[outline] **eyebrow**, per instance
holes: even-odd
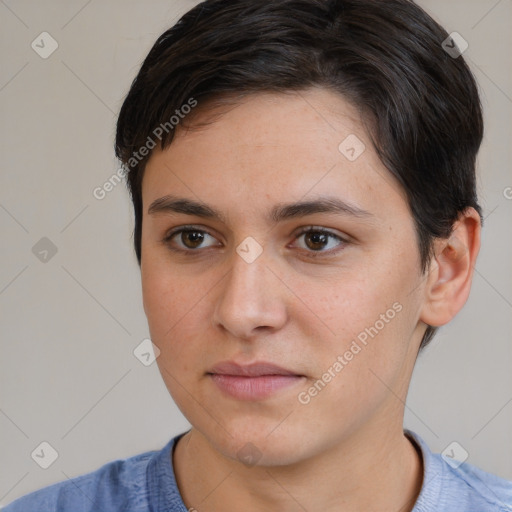
[[[375,215],[354,205],[348,203],[337,197],[323,196],[313,200],[291,203],[279,203],[272,208],[268,217],[269,222],[276,223],[291,219],[319,213],[325,213],[356,217],[360,219],[371,219]],[[195,200],[167,195],[152,202],[148,209],[148,215],[180,213],[184,214],[213,219],[226,223],[226,218],[220,211],[204,203]]]

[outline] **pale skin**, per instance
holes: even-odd
[[[422,274],[414,223],[404,192],[377,157],[355,109],[340,96],[321,88],[290,94],[259,94],[246,97],[207,127],[178,131],[173,143],[163,151],[154,149],[143,178],[142,281],[144,305],[152,340],[161,352],[157,362],[168,390],[193,428],[177,444],[173,459],[178,486],[186,506],[201,511],[354,511],[410,512],[422,486],[422,459],[403,431],[404,403],[425,325],[442,326],[451,320],[467,301],[480,241],[480,218],[472,207],[463,212],[450,239],[435,241],[435,253],[427,271]],[[241,401],[221,393],[207,374],[213,365],[224,360],[271,362],[304,376],[296,383],[261,401]],[[307,405],[298,402],[298,394],[308,390],[348,348],[357,335],[372,325],[397,302],[403,307]],[[276,205],[316,200],[335,197],[366,214],[320,212],[285,218],[273,223],[267,216]],[[199,202],[221,213],[222,219],[169,211],[148,214],[151,203],[167,195]],[[350,161],[337,148],[349,134],[355,134],[367,147],[355,161]],[[248,236],[254,238],[264,251],[250,264],[235,250]],[[242,463],[237,452],[249,443],[257,448],[258,460],[251,466]],[[178,234],[166,242],[161,241],[170,231],[187,225],[196,235]],[[331,233],[327,237],[307,235],[300,230],[321,228]],[[173,252],[170,247],[189,252]]]

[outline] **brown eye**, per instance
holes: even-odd
[[[320,250],[324,248],[328,243],[329,239],[329,235],[322,232],[309,231],[311,232],[305,234],[305,238],[304,239],[307,247],[313,250]]]
[[[199,247],[203,242],[205,237],[203,233],[199,231],[181,231],[181,241],[185,247],[191,249],[195,249]]]
[[[314,257],[329,256],[333,256],[341,250],[343,250],[348,243],[346,239],[332,232],[322,228],[314,228],[310,227],[302,230],[297,236],[297,246],[307,252],[309,256]]]
[[[206,231],[192,227],[188,228],[183,228],[174,230],[165,237],[162,241],[172,250],[186,252],[198,251],[200,249],[208,248],[218,244],[215,238]]]

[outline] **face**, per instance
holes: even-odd
[[[235,460],[249,450],[259,464],[288,464],[311,457],[353,438],[401,425],[405,397],[424,326],[420,322],[423,288],[414,223],[403,192],[379,160],[354,108],[339,96],[320,88],[296,94],[260,94],[250,96],[206,127],[179,132],[169,148],[153,152],[143,177],[142,282],[144,306],[153,343],[161,350],[157,362],[169,392],[189,422],[220,453]]]

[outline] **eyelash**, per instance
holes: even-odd
[[[343,249],[343,247],[349,244],[348,240],[324,228],[311,226],[303,228],[299,233],[297,233],[296,238],[309,233],[319,233],[327,235],[341,242],[340,247],[326,251],[317,251],[301,249],[308,252],[308,257],[313,257],[313,258],[333,256]],[[180,249],[172,246],[171,243],[173,238],[177,235],[187,232],[194,231],[206,234],[213,237],[209,232],[205,230],[192,225],[184,225],[167,233],[162,242],[173,252],[190,255],[200,251],[200,248],[196,249]]]

